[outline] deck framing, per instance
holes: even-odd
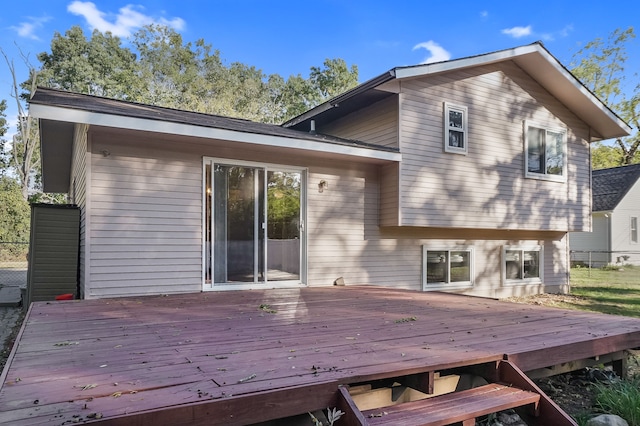
[[[526,372],[564,363],[614,354],[640,346],[640,323],[638,319],[510,303],[495,300],[440,293],[425,293],[377,287],[342,287],[260,290],[42,303],[32,304],[0,381],[0,424],[67,424],[77,421],[117,425],[134,424],[206,424],[245,425],[336,405],[339,386],[411,375],[427,375],[433,372],[507,359]]]

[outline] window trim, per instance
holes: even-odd
[[[544,275],[544,247],[541,245],[504,245],[502,248],[501,265],[502,281],[504,285],[517,285],[538,284],[542,283]],[[508,279],[506,267],[507,266],[506,251],[519,251],[523,252],[528,251],[535,251],[539,252],[538,260],[539,262],[539,277],[516,279]],[[523,261],[524,263],[524,256],[522,256]],[[521,266],[524,269],[523,263]]]
[[[423,291],[433,291],[459,289],[473,288],[474,284],[475,269],[474,266],[474,248],[470,246],[449,246],[445,247],[439,246],[430,247],[426,245],[422,245],[422,276],[421,278]],[[448,282],[427,283],[427,262],[428,252],[432,252],[434,251],[444,251],[448,252]],[[450,252],[463,251],[469,252],[469,273],[470,281],[452,282],[450,280],[451,257]]]
[[[630,243],[633,244],[638,244],[638,217],[636,216],[630,216]]]
[[[566,128],[543,125],[536,121],[526,120],[523,123],[524,156],[524,170],[526,178],[559,182],[567,182],[567,148],[568,144]],[[563,146],[562,147],[563,164],[562,165],[562,174],[558,175],[548,174],[545,167],[544,173],[530,172],[529,169],[529,140],[528,133],[529,128],[534,128],[544,130],[546,133],[550,132],[561,133]],[[544,150],[546,151],[546,139]]]
[[[202,248],[201,252],[202,266],[201,278],[202,284],[202,291],[219,291],[276,288],[298,288],[308,286],[308,235],[305,230],[307,221],[308,199],[307,184],[309,177],[309,168],[284,164],[238,160],[233,158],[202,156],[202,197],[201,201],[202,219]],[[296,172],[301,173],[302,182],[301,187],[302,191],[300,202],[300,217],[303,229],[301,237],[300,258],[300,280],[278,281],[268,281],[257,284],[253,282],[241,283],[215,283],[212,278],[210,282],[206,280],[207,254],[214,256],[213,248],[208,253],[207,248],[207,213],[206,209],[207,199],[211,194],[207,192],[207,184],[213,189],[213,174],[207,179],[206,167],[223,164],[263,169],[265,171],[272,170]],[[267,253],[266,249],[264,255],[265,265]],[[214,225],[211,221],[209,226]]]
[[[444,102],[444,108],[443,123],[444,129],[443,136],[444,152],[464,155],[468,155],[468,107],[454,104],[448,102]],[[463,135],[462,147],[449,146],[449,132],[451,131],[461,132]],[[462,113],[462,128],[454,127],[450,125],[449,117],[451,111],[456,111]]]

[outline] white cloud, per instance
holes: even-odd
[[[514,38],[519,38],[531,35],[532,33],[532,28],[530,25],[525,27],[520,26],[512,27],[514,28],[503,29],[501,32]]]
[[[487,18],[489,16],[489,12],[485,10],[484,10],[480,12],[480,16],[483,18]]]
[[[531,25],[525,27],[517,26],[512,28],[504,29],[501,32],[514,38],[519,38],[523,37],[528,36],[536,37],[544,41],[553,41],[557,38],[563,38],[568,36],[573,30],[573,26],[569,24],[565,26],[565,27],[558,31],[539,33],[534,32]]]
[[[555,39],[554,35],[550,33],[543,33],[539,35],[540,39],[544,41],[554,41]]]
[[[42,28],[44,24],[52,18],[48,17],[36,18],[34,17],[28,17],[28,22],[23,22],[16,26],[11,26],[10,29],[16,31],[19,36],[24,38],[28,38],[34,40],[40,40],[38,36],[35,34],[38,29]]]
[[[425,64],[437,62],[446,61],[451,58],[451,54],[434,41],[430,40],[426,42],[420,43],[413,47],[413,50],[421,49],[425,49],[431,54],[420,64]]]
[[[559,35],[562,37],[567,37],[573,30],[573,25],[571,24],[567,24],[563,29],[559,31]]]
[[[182,30],[185,26],[185,21],[180,18],[167,19],[165,18],[156,18],[142,13],[143,7],[130,4],[120,8],[118,15],[108,14],[99,10],[93,2],[74,1],[67,6],[68,13],[84,17],[91,29],[96,29],[102,32],[111,32],[114,36],[123,37],[128,37],[137,29],[150,24],[162,24],[173,28],[176,30]]]

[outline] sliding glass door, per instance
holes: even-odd
[[[226,161],[208,160],[205,164],[205,230],[204,271],[205,287],[252,285],[273,282],[301,284],[304,246],[303,241],[303,187],[304,171],[274,166],[259,166],[251,164],[235,164]]]

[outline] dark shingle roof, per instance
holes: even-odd
[[[614,209],[624,197],[640,177],[640,164],[635,164],[619,167],[596,170],[592,171],[592,198],[593,202],[592,211],[610,211]]]
[[[331,144],[357,147],[389,152],[400,152],[397,148],[373,144],[326,135],[291,129],[276,125],[256,122],[247,120],[148,105],[48,88],[38,87],[34,95],[29,102],[33,104],[39,104],[113,115],[177,123],[256,134],[306,140]]]

